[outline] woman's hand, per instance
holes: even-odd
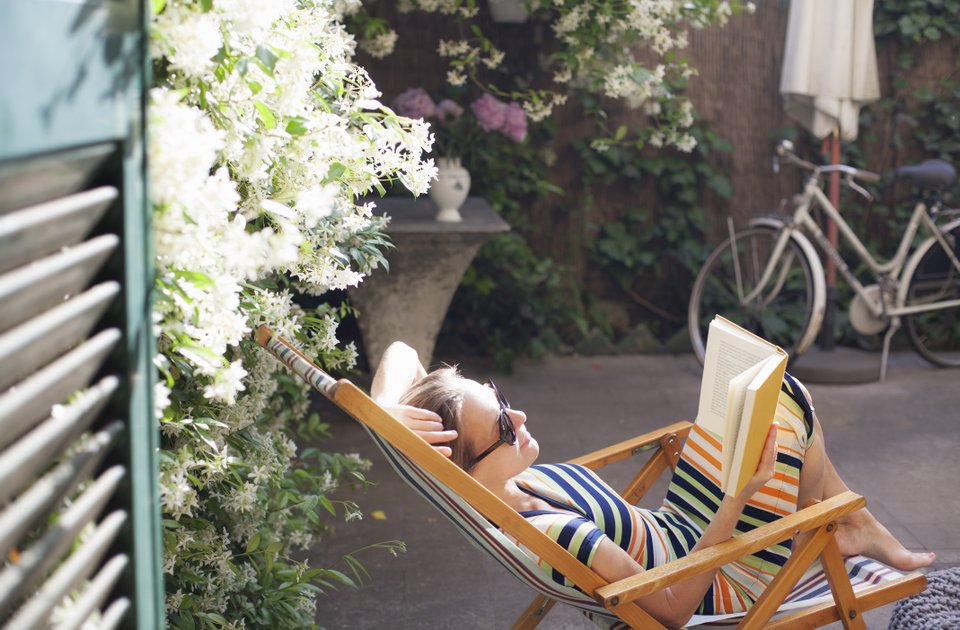
[[[438,414],[428,410],[402,404],[393,404],[391,405],[382,405],[384,409],[427,442],[431,444],[440,444],[452,441],[457,437],[457,432],[453,430],[444,430],[442,420]],[[434,446],[440,453],[447,457],[452,456],[452,449],[447,446]]]
[[[738,505],[745,506],[751,497],[772,479],[774,474],[777,452],[777,436],[779,424],[775,421],[769,429],[757,470],[736,499]]]

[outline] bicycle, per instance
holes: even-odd
[[[817,250],[805,234],[809,233],[855,292],[849,311],[851,325],[862,336],[884,333],[881,362],[881,380],[885,374],[891,338],[903,324],[914,350],[932,364],[942,367],[960,367],[960,210],[943,208],[942,194],[956,181],[956,170],[944,160],[928,160],[918,165],[897,168],[896,178],[909,180],[920,192],[894,256],[885,262],[877,262],[821,189],[821,175],[834,172],[843,173],[845,185],[869,200],[873,197],[856,181],[877,182],[880,175],[845,165],[816,165],[797,156],[791,142],[784,140],[777,147],[774,163],[775,173],[783,160],[809,172],[801,193],[784,203],[790,210],[788,218],[766,217],[752,219],[747,228],[736,231],[728,218],[728,236],[709,256],[695,279],[688,311],[688,325],[692,346],[700,363],[703,359],[707,327],[714,314],[721,314],[784,348],[794,360],[810,347],[822,326],[826,302],[825,275]],[[873,275],[873,284],[863,285],[814,219],[811,211],[818,206],[837,225],[839,233]],[[930,234],[915,247],[911,247],[922,226]]]

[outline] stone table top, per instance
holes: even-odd
[[[410,233],[483,233],[490,234],[510,231],[510,226],[500,218],[486,200],[481,197],[469,197],[460,209],[464,221],[458,222],[443,222],[434,220],[438,210],[435,204],[425,195],[418,198],[396,197],[388,197],[374,200],[377,207],[373,214],[391,216],[391,221],[387,229],[387,234]]]

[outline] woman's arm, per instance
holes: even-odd
[[[773,477],[776,454],[776,436],[778,427],[775,422],[769,432],[757,471],[738,497],[724,496],[717,512],[691,551],[697,551],[727,540],[732,536],[740,516],[749,499]],[[639,598],[635,601],[647,612],[670,627],[682,627],[696,611],[715,576],[716,569],[687,578],[659,591]],[[636,574],[644,570],[630,555],[608,538],[604,538],[599,545],[591,566],[603,579],[613,582]]]
[[[399,403],[404,394],[418,381],[427,374],[416,351],[411,347],[399,341],[391,344],[383,354],[371,387],[371,397],[386,410],[429,443],[434,444],[448,442],[456,438],[457,434],[454,430],[443,430],[441,418],[434,412]],[[447,446],[436,446],[439,452],[449,458],[453,451]]]
[[[396,341],[389,346],[382,356],[371,386],[371,397],[381,405],[397,404],[405,392],[415,383],[426,375],[426,371],[419,359],[418,353],[413,348],[402,342]]]

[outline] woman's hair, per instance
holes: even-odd
[[[454,429],[458,431],[458,437],[451,441],[440,445],[449,446],[452,451],[451,460],[465,471],[470,461],[470,455],[467,451],[467,441],[459,437],[462,433],[461,428],[463,400],[464,396],[456,382],[462,378],[456,366],[445,366],[431,372],[413,385],[401,398],[400,403],[428,410],[438,414],[442,420],[444,430]]]

